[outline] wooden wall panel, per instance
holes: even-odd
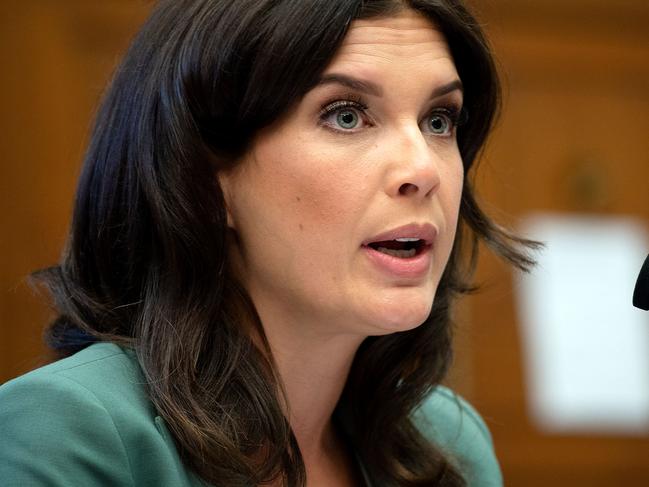
[[[541,211],[635,216],[649,225],[649,44],[649,4],[640,1],[606,2],[595,1],[547,2],[496,0],[486,3],[477,1],[485,26],[492,39],[503,75],[506,95],[502,119],[488,149],[477,182],[483,199],[500,220],[516,225],[527,213]],[[460,380],[459,387],[484,414],[492,430],[508,486],[578,486],[649,485],[649,436],[550,435],[541,431],[528,419],[523,359],[516,307],[516,291],[511,270],[486,253],[477,276],[485,285],[483,292],[462,303],[461,346],[457,358],[461,365],[463,349],[469,353],[472,375],[468,389]],[[583,192],[583,176],[594,178],[595,190]]]
[[[3,232],[0,236],[0,253],[3,257],[0,273],[0,383],[49,359],[40,337],[42,329],[51,315],[43,299],[37,298],[25,283],[25,277],[33,270],[53,264],[58,260],[67,232],[74,189],[92,116],[105,85],[121,53],[150,8],[151,2],[112,0],[102,2],[33,0],[25,2],[1,2],[0,7],[0,56],[4,72],[0,79],[0,136],[3,158],[0,164],[0,197]]]
[[[506,94],[504,114],[481,167],[477,182],[488,211],[502,221],[514,224],[529,211],[548,210],[561,212],[584,211],[634,215],[649,221],[649,64],[649,4],[644,0],[488,0],[474,0],[493,42],[504,75]],[[28,0],[0,3],[0,57],[4,69],[0,81],[0,144],[3,150],[0,171],[1,234],[0,239],[0,383],[47,360],[40,334],[50,312],[23,282],[31,270],[56,262],[67,232],[73,192],[93,111],[112,69],[151,6],[149,1]],[[574,486],[649,485],[649,438],[545,436],[527,419],[523,360],[511,271],[486,254],[477,275],[484,284],[484,292],[463,302],[458,308],[457,361],[450,381],[480,409],[490,425],[508,486]],[[575,195],[572,176],[590,168],[604,180],[602,195],[587,202]]]

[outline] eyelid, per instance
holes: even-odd
[[[328,114],[340,108],[349,107],[356,108],[362,111],[369,109],[362,97],[356,94],[351,93],[341,96],[334,97],[322,104],[320,111],[320,115]]]

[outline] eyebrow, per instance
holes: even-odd
[[[383,89],[377,84],[370,81],[358,79],[347,75],[332,73],[321,77],[316,86],[320,86],[330,84],[339,84],[349,88],[355,90],[379,97],[383,96]],[[438,87],[433,90],[430,97],[432,99],[440,97],[455,91],[463,92],[463,85],[460,79],[456,79],[448,83]]]

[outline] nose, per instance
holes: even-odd
[[[388,177],[388,183],[386,189],[389,196],[394,197],[428,198],[438,191],[441,181],[439,168],[440,158],[433,147],[426,139],[417,126],[405,128],[394,135],[394,141],[391,145],[390,153],[391,170]]]

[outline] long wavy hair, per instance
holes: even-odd
[[[339,47],[352,20],[389,15],[408,7],[429,18],[445,34],[464,88],[468,121],[458,130],[458,143],[466,174],[472,168],[490,130],[499,106],[499,84],[489,48],[476,20],[458,0],[161,0],[135,39],[115,74],[99,111],[79,182],[69,238],[60,264],[33,274],[51,292],[59,314],[46,333],[48,343],[64,357],[96,341],[110,341],[135,350],[146,379],[148,395],[171,431],[184,464],[207,483],[236,487],[262,483],[281,477],[284,486],[305,486],[307,477],[298,444],[281,406],[284,392],[254,304],[230,268],[226,246],[226,212],[216,173],[233,167],[249,147],[254,134],[273,123],[313,87]],[[349,417],[349,438],[377,486],[465,485],[461,475],[439,449],[425,440],[411,420],[412,413],[445,375],[451,356],[450,305],[456,297],[473,289],[469,282],[480,240],[521,270],[533,265],[525,250],[534,243],[517,237],[490,220],[477,205],[470,178],[465,176],[457,240],[439,286],[431,314],[421,326],[405,332],[366,338],[357,352],[345,388],[334,414]],[[263,341],[261,349],[253,344],[246,330],[255,327]]]

